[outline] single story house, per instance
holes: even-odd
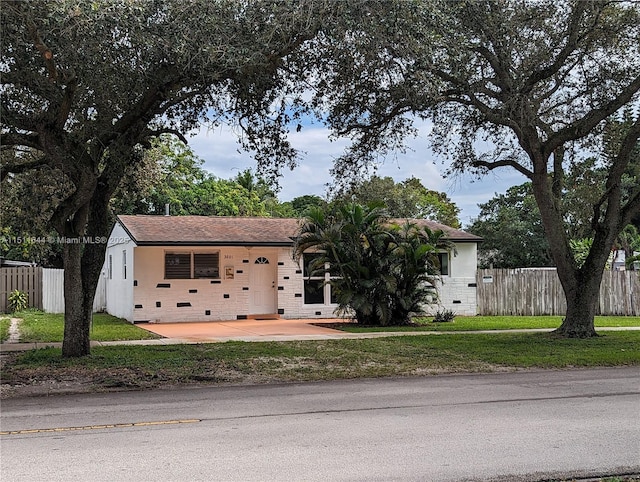
[[[282,318],[332,318],[336,307],[332,301],[330,285],[323,286],[325,279],[311,278],[304,272],[304,256],[300,265],[293,259],[292,252],[299,219],[236,217],[120,215],[108,241],[104,271],[106,282],[106,308],[108,313],[135,322],[177,322],[242,319],[278,316]],[[478,237],[434,222],[419,220],[432,229],[442,229],[455,247],[455,251],[441,253],[442,284],[439,288],[441,308],[448,308],[459,314],[476,315],[476,274]]]

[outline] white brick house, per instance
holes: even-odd
[[[336,307],[331,301],[330,285],[322,287],[324,280],[305,276],[304,269],[293,260],[292,251],[298,224],[298,219],[188,216],[137,216],[121,215],[118,219],[110,237],[106,253],[105,267],[107,312],[134,322],[165,322],[230,320],[278,315],[283,318],[332,318]],[[444,270],[439,290],[441,307],[452,309],[458,314],[476,315],[476,294],[475,281],[478,237],[430,221],[418,221],[434,229],[442,229],[455,246],[455,252],[440,254]]]

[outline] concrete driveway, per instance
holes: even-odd
[[[142,323],[135,325],[139,327],[167,338],[196,342],[200,341],[205,342],[234,340],[243,341],[285,341],[295,339],[299,340],[310,339],[328,339],[343,338],[346,333],[332,329],[313,325],[312,323],[340,322],[345,320],[334,319],[314,320],[290,320],[286,319],[264,320],[243,320],[204,322],[156,323]]]

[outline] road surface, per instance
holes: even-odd
[[[640,367],[569,371],[548,371],[329,382],[260,386],[201,388],[11,399],[2,402],[0,480],[5,481],[380,481],[546,480],[571,476],[640,473]]]

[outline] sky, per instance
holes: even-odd
[[[497,170],[478,180],[468,175],[461,175],[447,180],[442,175],[446,169],[446,160],[436,155],[429,149],[428,128],[426,124],[418,127],[418,137],[407,139],[407,153],[394,153],[378,167],[377,174],[382,177],[390,176],[397,182],[413,177],[419,178],[426,188],[446,193],[460,209],[460,219],[464,227],[469,225],[479,213],[478,204],[486,202],[497,194],[504,193],[508,188],[527,181],[522,175],[509,168]],[[325,197],[328,183],[332,181],[329,172],[334,159],[340,155],[348,144],[348,140],[329,141],[329,131],[321,125],[306,125],[301,131],[289,134],[293,146],[303,152],[298,166],[292,172],[286,167],[280,180],[281,191],[277,195],[281,202],[288,201],[296,197],[309,194]],[[255,170],[256,164],[248,152],[239,152],[238,138],[228,126],[211,129],[203,127],[189,139],[189,144],[197,156],[204,160],[203,167],[217,177],[225,179],[233,178],[240,172],[248,168]]]

